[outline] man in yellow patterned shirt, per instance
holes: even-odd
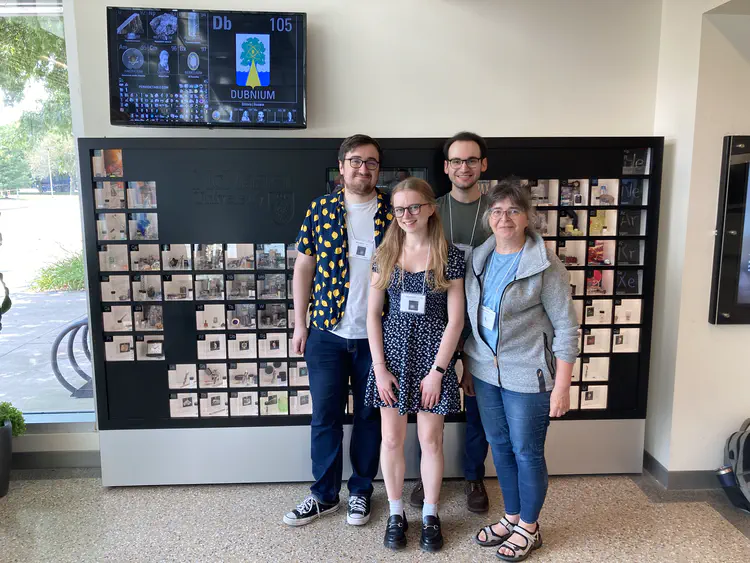
[[[295,265],[293,284],[295,311],[295,327],[292,345],[295,353],[304,355],[308,367],[313,407],[311,430],[311,453],[314,482],[310,495],[284,517],[282,521],[291,526],[303,526],[320,517],[338,511],[343,467],[343,423],[350,379],[354,398],[353,429],[350,445],[351,476],[348,481],[349,496],[346,522],[352,525],[364,525],[370,520],[372,481],[378,471],[380,440],[380,422],[378,409],[363,406],[371,359],[366,330],[366,310],[371,268],[371,259],[392,218],[388,198],[376,188],[380,169],[381,151],[377,141],[365,135],[354,135],[344,140],[338,153],[339,169],[345,187],[341,191],[317,198],[312,202],[301,227],[297,243],[298,255]],[[310,329],[306,318],[311,291]]]

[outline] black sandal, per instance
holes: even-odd
[[[480,531],[475,534],[474,541],[477,545],[484,547],[494,547],[501,544],[510,537],[513,533],[515,525],[503,517],[499,522],[483,527]],[[499,535],[491,528],[498,524],[502,524],[508,532],[507,534]],[[484,531],[486,540],[481,540],[479,536]]]
[[[536,531],[532,533],[519,525],[515,526],[514,531],[526,539],[526,543],[524,547],[520,546],[508,540],[504,541],[500,547],[512,550],[515,553],[512,555],[505,555],[498,550],[496,553],[497,558],[505,561],[514,562],[518,562],[523,561],[528,558],[531,552],[542,547],[542,539],[538,522]]]

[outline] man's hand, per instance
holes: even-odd
[[[463,390],[465,395],[471,397],[476,397],[473,382],[473,377],[471,373],[467,368],[466,364],[462,359],[463,367],[463,373],[460,385]]]
[[[306,345],[306,341],[308,336],[309,331],[307,327],[302,323],[297,323],[294,330],[292,342],[292,347],[295,354],[300,356],[304,355]]]

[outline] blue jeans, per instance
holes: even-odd
[[[485,462],[488,451],[488,443],[482,423],[476,397],[471,397],[464,394],[464,401],[466,418],[465,439],[465,446],[463,458],[463,466],[464,476],[467,481],[474,481],[483,480],[485,475]]]
[[[519,515],[524,522],[533,523],[537,521],[546,496],[548,485],[548,475],[544,452],[544,445],[549,424],[550,392],[534,393],[518,393],[475,379],[474,384],[477,402],[483,426],[493,454],[493,458],[503,496],[505,510],[508,515]]]
[[[348,398],[348,383],[351,375],[354,404],[354,416],[350,447],[352,474],[348,481],[349,494],[370,497],[373,490],[372,482],[378,471],[381,436],[381,428],[378,408],[365,407],[364,402],[368,374],[372,361],[367,339],[351,340],[339,337],[327,331],[311,328],[305,348],[313,406],[311,429],[311,453],[313,474],[315,482],[311,487],[312,494],[321,502],[333,503],[338,501],[341,487],[343,467],[343,433],[344,411]]]

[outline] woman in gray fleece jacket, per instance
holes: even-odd
[[[483,546],[500,546],[496,556],[507,561],[521,561],[542,545],[538,519],[547,491],[548,477],[543,451],[550,418],[561,416],[568,411],[571,374],[578,351],[578,325],[570,293],[569,274],[556,255],[529,226],[533,214],[528,191],[517,178],[507,178],[491,189],[485,218],[493,232],[492,236],[474,251],[466,272],[467,309],[473,332],[464,345],[464,389],[475,393],[483,426],[492,451],[505,505],[505,515],[499,522],[485,527],[476,534],[475,542]]]

